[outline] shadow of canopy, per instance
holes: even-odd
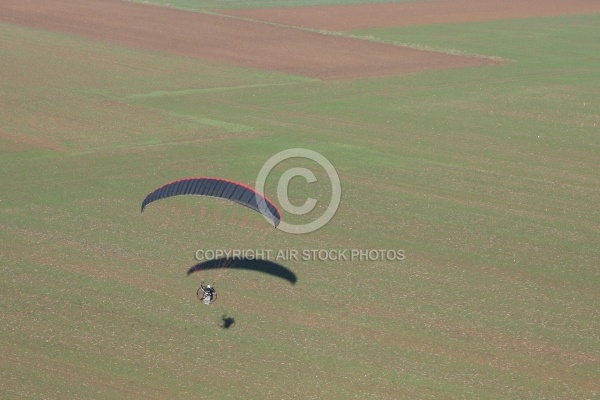
[[[292,284],[295,284],[297,280],[296,274],[289,269],[279,264],[267,260],[255,259],[249,259],[243,258],[239,259],[225,258],[205,261],[195,265],[188,269],[187,274],[188,276],[196,272],[222,268],[232,269],[236,269],[260,272],[274,276],[285,280]]]

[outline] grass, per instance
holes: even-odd
[[[356,80],[326,82],[214,64],[200,60],[132,50],[9,25],[0,25],[2,106],[0,113],[1,194],[0,199],[0,275],[2,324],[0,328],[0,398],[353,398],[366,395],[381,398],[592,398],[600,394],[598,333],[599,149],[600,100],[597,33],[598,15],[352,32],[376,38],[501,57],[515,61],[498,66]],[[333,220],[321,230],[304,236],[285,235],[270,228],[262,218],[221,202],[177,198],[151,205],[141,216],[138,207],[146,194],[168,180],[197,175],[222,176],[252,184],[260,167],[272,154],[290,147],[306,147],[320,152],[335,165],[343,184],[342,203]],[[400,262],[281,262],[299,276],[295,286],[265,275],[242,271],[186,276],[197,248],[277,248],[281,249],[378,248],[405,249],[406,259]],[[205,308],[194,299],[198,280],[218,278],[219,302]],[[230,330],[219,328],[224,315],[236,319]],[[319,183],[302,193],[317,196],[325,188]],[[276,181],[271,180],[266,193],[273,195]],[[240,228],[233,223],[240,218],[248,224]]]

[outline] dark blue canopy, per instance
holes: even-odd
[[[279,224],[281,219],[280,213],[275,204],[253,188],[247,185],[220,178],[201,177],[199,178],[189,178],[175,181],[168,183],[148,194],[142,203],[141,210],[143,213],[145,207],[152,202],[158,200],[174,196],[185,195],[195,195],[216,197],[229,200],[261,213],[271,221],[276,228]]]

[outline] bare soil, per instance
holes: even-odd
[[[338,79],[412,73],[422,71],[492,64],[496,61],[478,57],[460,56],[414,49],[362,40],[221,16],[190,12],[164,7],[113,0],[3,0],[0,4],[0,21],[138,48],[170,53],[234,65],[281,72],[320,79]]]

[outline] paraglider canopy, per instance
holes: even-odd
[[[207,177],[200,177],[198,178],[189,178],[175,181],[165,184],[147,195],[141,206],[141,212],[143,212],[145,207],[154,201],[174,196],[185,195],[196,195],[222,198],[242,205],[262,214],[277,228],[281,220],[281,216],[279,211],[275,204],[253,188],[244,184],[224,179]]]

